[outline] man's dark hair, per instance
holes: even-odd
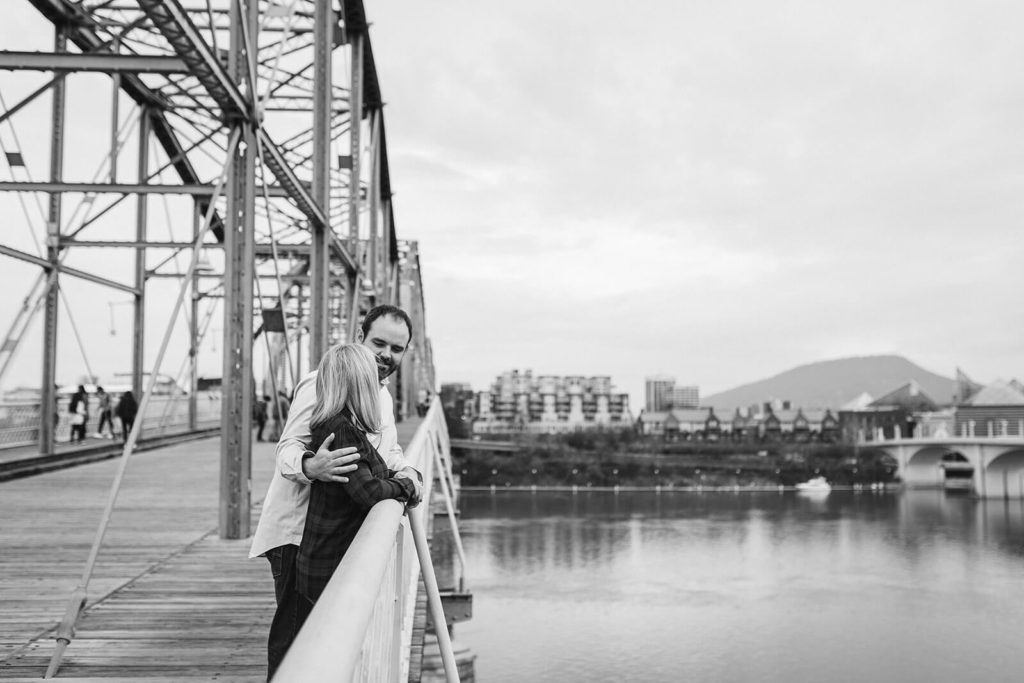
[[[398,307],[391,305],[383,304],[374,307],[368,311],[363,320],[361,326],[363,337],[365,338],[373,324],[378,319],[385,316],[392,316],[403,321],[407,327],[409,332],[409,343],[411,343],[413,336],[413,329],[411,319],[405,311]]]

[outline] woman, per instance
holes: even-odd
[[[119,401],[116,409],[116,413],[122,424],[122,432],[123,440],[127,441],[128,436],[133,426],[138,410],[138,405],[131,391],[125,391],[122,395]]]
[[[86,435],[86,425],[88,418],[88,399],[86,391],[83,385],[79,385],[76,391],[72,396],[69,403],[69,412],[71,415],[71,426],[70,441],[84,442]]]
[[[381,422],[380,385],[375,359],[370,350],[358,343],[332,347],[319,364],[316,383],[317,399],[310,421],[311,441],[307,452],[312,455],[329,435],[333,435],[332,447],[357,446],[361,456],[356,471],[348,473],[348,483],[314,481],[311,486],[306,519],[296,565],[296,589],[308,602],[300,611],[300,625],[326,586],[372,506],[381,500],[392,499],[407,503],[415,494],[414,484],[407,478],[397,478],[367,439],[367,433],[379,431]]]

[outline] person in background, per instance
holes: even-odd
[[[138,410],[138,405],[131,391],[126,391],[122,394],[115,411],[122,424],[122,439],[126,441],[135,421]]]
[[[83,385],[79,385],[76,391],[72,396],[69,403],[69,414],[71,414],[71,424],[70,441],[84,442],[86,435],[86,426],[88,418],[88,398],[85,389]]]
[[[267,422],[267,408],[270,398],[265,395],[259,399],[253,401],[252,412],[252,417],[257,426],[256,440],[260,442],[264,441],[264,432]]]
[[[291,403],[286,392],[281,389],[278,393],[278,408],[280,412],[280,421],[283,426],[287,421]]]
[[[103,387],[97,387],[97,397],[99,409],[99,422],[95,436],[98,438],[114,438],[114,427],[112,418],[111,401],[110,395],[104,391]],[[104,432],[105,425],[109,430],[109,437]]]

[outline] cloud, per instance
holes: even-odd
[[[994,377],[1024,365],[1024,351],[1006,342],[1024,333],[1024,317],[1014,314],[1024,243],[1013,238],[1024,212],[1020,184],[1024,177],[1024,82],[1017,68],[1024,50],[1012,27],[1024,10],[1008,2],[960,5],[923,2],[763,3],[737,1],[712,3],[585,3],[448,4],[445,11],[459,20],[409,24],[403,2],[380,8],[374,36],[382,78],[396,105],[389,113],[392,151],[429,148],[440,169],[395,165],[409,230],[421,236],[441,373],[493,375],[506,368],[531,366],[542,372],[621,373],[614,379],[638,392],[643,375],[665,370],[719,389],[827,356],[899,351],[946,372],[959,363]],[[460,314],[470,300],[477,324],[467,327]]]

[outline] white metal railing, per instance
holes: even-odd
[[[189,397],[185,395],[154,395],[142,417],[141,432],[144,437],[155,437],[189,431]],[[0,405],[0,449],[37,444],[40,425],[39,402],[14,402],[2,401]],[[200,392],[196,398],[197,429],[210,429],[219,427],[221,418],[221,397],[219,392]],[[55,403],[55,432],[58,443],[70,440],[71,416],[68,412],[69,398],[63,397]],[[90,397],[88,405],[89,418],[86,426],[89,436],[97,431],[100,417],[98,404],[94,397]],[[121,434],[121,424],[116,415],[112,415],[114,433]],[[112,401],[112,413],[117,402],[115,397]]]
[[[40,422],[39,403],[23,402],[6,402],[0,403],[0,448],[14,447],[33,444],[37,443]]]
[[[447,431],[439,399],[435,398],[405,453],[406,459],[424,475],[424,494],[421,504],[404,515],[402,504],[391,499],[374,505],[274,677],[275,683],[307,683],[364,681],[370,683],[405,683],[408,679],[417,588],[421,569],[448,681],[459,681],[454,658],[427,545],[425,530],[435,475],[443,482],[441,491],[449,510],[453,510],[450,495],[450,454]]]

